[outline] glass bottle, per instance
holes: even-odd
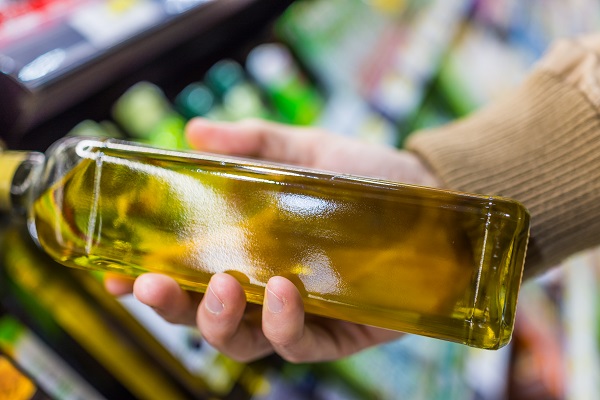
[[[65,266],[116,272],[136,276],[149,271],[168,274],[187,289],[203,292],[213,273],[228,272],[240,281],[250,302],[262,304],[264,288],[269,278],[279,274],[295,283],[303,297],[306,311],[313,314],[453,341],[480,348],[495,349],[508,343],[512,331],[529,230],[529,213],[520,203],[506,198],[468,194],[225,156],[158,149],[112,139],[70,138],[60,139],[45,154],[5,152],[0,158],[1,204],[28,210],[31,233],[47,253]]]

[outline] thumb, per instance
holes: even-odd
[[[308,166],[312,164],[317,147],[323,145],[323,141],[328,140],[327,135],[315,129],[297,127],[256,119],[245,120],[237,122],[220,122],[199,118],[194,118],[186,125],[186,137],[192,147],[198,150],[226,154],[255,157],[268,160],[293,164]]]

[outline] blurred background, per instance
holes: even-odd
[[[182,132],[187,120],[196,116],[231,121],[254,117],[294,124],[325,127],[332,133],[401,148],[410,133],[463,117],[516,86],[555,39],[600,30],[600,3],[593,0],[209,0],[0,0],[0,136],[8,148],[42,150],[64,135],[114,136],[170,148],[188,149]],[[482,350],[413,335],[332,363],[294,365],[273,356],[247,365],[232,361],[205,343],[195,329],[167,324],[130,295],[116,300],[104,292],[100,275],[66,269],[39,252],[26,233],[23,221],[7,216],[0,217],[0,399],[479,399],[595,399],[600,397],[599,329],[600,325],[600,252],[591,251],[575,256],[543,276],[522,285],[513,342],[499,351]]]

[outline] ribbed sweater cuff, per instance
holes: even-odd
[[[520,200],[529,210],[532,217],[531,235],[526,262],[526,276],[531,276],[561,262],[566,256],[600,243],[600,120],[597,109],[578,89],[550,72],[537,69],[522,86],[509,96],[465,119],[437,129],[414,134],[408,141],[407,148],[421,156],[448,188],[475,193],[500,195]]]

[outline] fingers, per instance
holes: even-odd
[[[269,280],[265,292],[265,305],[263,309],[263,316],[262,327],[264,334],[272,345],[275,351],[285,359],[292,362],[301,362],[313,358],[312,352],[320,351],[315,346],[313,332],[304,326],[305,320],[303,303],[297,288],[287,279],[280,277],[274,277]]]
[[[203,297],[197,293],[186,292],[171,278],[158,274],[145,274],[137,278],[133,287],[134,294],[142,302],[154,308],[157,313],[169,322],[191,324],[196,323],[205,340],[221,352],[241,362],[250,362],[275,352],[290,362],[312,362],[332,360],[352,354],[365,348],[399,337],[400,333],[330,319],[305,316],[303,302],[299,292],[292,282],[282,277],[274,277],[270,279],[265,290],[264,307],[246,303],[246,296],[240,284],[233,276],[222,273],[213,276]]]
[[[257,157],[269,160],[308,166],[312,164],[312,160],[316,148],[323,145],[323,141],[328,136],[315,129],[300,128],[256,119],[237,122],[217,122],[199,118],[195,118],[189,122],[186,128],[186,136],[192,147],[201,150],[219,153]]]
[[[399,151],[392,147],[365,142],[327,133],[317,128],[300,127],[275,123],[262,120],[246,120],[238,122],[217,122],[199,118],[190,121],[186,128],[188,141],[195,149],[218,153],[255,157],[278,162],[326,170],[386,179],[401,182],[438,187],[442,184],[427,165],[415,154],[405,151]]]
[[[338,358],[344,355],[340,349],[340,345],[333,330],[328,329],[329,320],[321,318],[316,318],[314,323],[305,319],[303,302],[299,292],[292,282],[282,277],[274,277],[269,280],[265,293],[265,305],[263,309],[263,317],[262,328],[265,336],[270,342],[275,352],[288,361],[297,363],[323,361]],[[334,327],[337,321],[332,321]]]
[[[246,306],[246,298],[241,286],[232,276],[225,274],[217,274],[212,277],[207,290],[198,310],[197,323],[203,336],[207,342],[225,354],[241,362],[251,361],[272,353],[272,347],[262,333],[259,323],[252,317],[246,318],[244,314]]]
[[[275,352],[290,362],[318,362],[338,359],[355,353],[365,348],[400,337],[400,333],[342,321],[313,316],[305,316],[302,299],[296,287],[287,279],[280,277],[274,277],[269,280],[265,293],[265,305],[263,309],[263,317],[262,328],[265,336],[270,342]]]
[[[133,292],[136,298],[141,302],[151,307],[162,317],[166,320],[173,323],[195,325],[195,320],[196,310],[201,298],[201,294],[184,291],[172,278],[164,275],[150,273],[139,276],[136,280],[133,286]]]
[[[133,290],[134,279],[120,275],[115,274],[111,273],[106,273],[104,277],[104,284],[107,291],[114,296],[119,296],[127,294],[132,292]]]
[[[339,353],[333,337],[327,335],[318,324],[306,325],[302,298],[293,283],[283,277],[275,277],[270,279],[265,290],[265,301],[262,310],[262,322],[254,315],[248,315],[246,308],[246,298],[241,286],[232,276],[225,274],[216,274],[211,280],[207,291],[198,310],[198,325],[205,340],[223,353],[239,361],[246,362],[258,359],[275,351],[286,360],[293,362],[322,361],[324,357],[333,358]]]

